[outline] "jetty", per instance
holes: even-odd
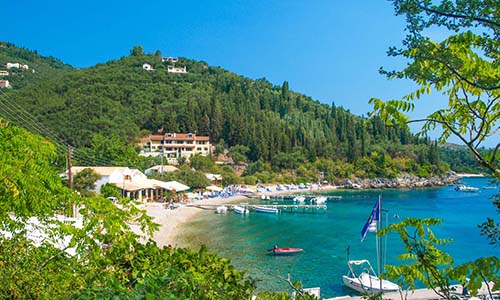
[[[328,206],[321,204],[291,204],[287,205],[279,204],[256,204],[241,203],[237,204],[233,204],[245,208],[252,212],[255,212],[256,207],[273,208],[277,209],[281,213],[285,212],[290,213],[313,213],[326,212]],[[196,207],[202,209],[215,210],[222,205],[220,204],[189,204],[186,206],[192,207]],[[233,205],[229,204],[225,206],[227,206],[230,211]]]
[[[444,298],[437,294],[433,289],[421,288],[419,289],[396,292],[384,293],[381,299],[388,300],[441,300]],[[482,287],[478,291],[476,297],[473,297],[465,292],[462,285],[453,285],[449,287],[457,300],[487,299],[490,300],[500,299],[500,291],[494,289],[494,283],[490,282],[488,285],[483,282]],[[319,298],[325,300],[366,300],[366,296],[341,296],[329,298]],[[315,295],[319,295],[319,288],[313,288],[309,290],[315,290]],[[489,290],[492,291],[493,298],[490,298]]]

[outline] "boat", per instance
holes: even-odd
[[[258,212],[267,213],[271,213],[275,214],[279,213],[279,211],[277,207],[258,206],[254,206],[255,211]]]
[[[326,197],[315,197],[311,199],[311,203],[316,204],[322,204],[326,203],[326,202],[328,198]]]
[[[355,290],[360,293],[375,294],[382,292],[395,292],[399,291],[400,287],[396,284],[390,281],[384,279],[380,279],[375,272],[372,267],[368,260],[348,260],[349,274],[342,276],[343,283],[348,287]],[[362,270],[359,274],[356,270],[357,269]]]
[[[293,201],[296,202],[300,202],[300,203],[304,202],[306,198],[303,196],[297,196],[293,198]]]
[[[376,294],[382,292],[396,292],[400,290],[400,286],[388,280],[379,278],[377,274],[372,267],[368,260],[350,260],[348,251],[348,266],[349,270],[348,274],[343,276],[342,278],[344,285],[358,292],[365,294]],[[367,221],[363,227],[361,233],[361,242],[363,242],[368,232],[375,232],[382,228],[382,220],[381,216],[382,210],[382,200],[380,195]],[[378,274],[382,273],[383,260],[382,259],[382,239],[378,236],[376,236],[377,248],[376,246],[378,263]]]
[[[228,208],[225,206],[223,205],[216,208],[216,213],[220,214],[224,214],[226,213]]]
[[[273,247],[275,248],[268,250],[273,252],[273,254],[278,255],[286,255],[298,253],[303,251],[303,249],[301,248],[292,248],[288,247],[282,248],[275,246]]]
[[[249,213],[249,210],[246,208],[241,206],[235,205],[231,208],[233,208],[233,212],[237,214],[240,214],[245,215]]]
[[[457,191],[466,192],[476,192],[480,189],[479,188],[470,186],[467,186],[463,184],[460,184],[455,187],[456,192]]]

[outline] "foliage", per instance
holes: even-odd
[[[254,80],[242,77],[216,67],[208,67],[206,63],[180,58],[176,65],[187,66],[188,74],[173,74],[168,72],[169,62],[162,62],[158,55],[145,54],[141,46],[134,46],[130,56],[88,68],[61,72],[60,76],[34,83],[27,88],[11,90],[3,101],[19,104],[46,127],[73,146],[75,165],[112,165],[133,167],[144,169],[151,166],[151,159],[139,158],[131,146],[148,134],[160,132],[195,132],[199,135],[209,135],[212,144],[217,145],[215,154],[224,154],[226,148],[236,162],[272,162],[274,170],[288,170],[304,163],[324,158],[347,161],[351,164],[366,156],[370,147],[378,145],[405,145],[412,152],[412,145],[421,144],[430,151],[429,143],[412,135],[407,128],[387,127],[379,117],[369,119],[355,116],[343,108],[319,103],[306,96],[291,91],[287,82],[280,86],[274,86],[264,79]],[[148,71],[141,68],[144,63],[152,65],[155,71]],[[22,121],[16,120],[18,126],[25,126]]]
[[[459,138],[473,155],[479,165],[489,170],[496,179],[500,179],[500,144],[494,135],[497,131],[500,120],[500,59],[500,3],[496,1],[468,1],[392,0],[397,15],[405,15],[407,22],[407,33],[402,49],[392,48],[388,51],[390,56],[402,56],[410,62],[401,71],[391,71],[381,70],[389,79],[406,78],[415,82],[418,86],[416,90],[399,100],[383,101],[375,98],[370,100],[379,116],[387,123],[402,126],[412,122],[423,122],[421,133],[425,134],[439,126],[442,131],[439,141],[444,142],[452,135]],[[408,263],[398,267],[392,266],[389,273],[391,277],[405,283],[411,288],[415,288],[415,281],[419,280],[448,300],[453,297],[449,285],[454,280],[464,283],[467,276],[472,280],[466,286],[474,294],[483,282],[493,281],[498,284],[498,273],[500,269],[500,260],[496,257],[480,258],[473,262],[469,262],[459,266],[453,266],[453,259],[440,248],[446,241],[436,238],[428,226],[438,224],[437,220],[423,220],[407,219],[399,224],[392,224],[384,233],[395,231],[399,233],[408,253],[399,256]],[[447,107],[434,112],[422,119],[411,120],[406,114],[414,109],[414,102],[426,94],[430,94],[432,90],[441,92],[449,98]],[[491,218],[479,226],[493,244],[498,242],[499,226]],[[448,36],[441,41],[434,41],[426,35],[437,30],[445,32]],[[497,143],[490,152],[481,151],[480,147],[487,139]],[[435,155],[437,151],[433,149],[428,157],[431,168],[435,165]],[[424,165],[423,172],[434,171]],[[498,200],[495,205],[500,208]]]
[[[474,296],[483,282],[487,283],[491,281],[497,284],[500,280],[498,273],[500,270],[500,260],[496,257],[480,258],[474,262],[470,262],[455,266],[453,259],[450,255],[441,249],[451,241],[437,238],[429,227],[439,224],[441,221],[437,219],[418,219],[408,218],[397,224],[392,224],[380,231],[381,235],[393,232],[398,233],[407,253],[401,254],[398,258],[405,263],[399,266],[385,266],[388,270],[388,276],[393,280],[397,280],[400,285],[412,290],[416,289],[416,282],[419,281],[434,290],[436,294],[445,299],[455,299],[457,293],[450,287],[454,281],[466,284],[466,278],[470,279],[467,284],[467,288]]]
[[[0,208],[0,230],[11,234],[3,234],[0,239],[0,276],[4,281],[0,288],[0,298],[5,299],[217,299],[249,299],[255,288],[255,282],[234,268],[230,261],[208,252],[205,247],[195,250],[168,247],[160,248],[150,238],[158,226],[128,198],[120,199],[119,208],[107,199],[78,196],[62,185],[60,178],[50,164],[50,158],[55,156],[54,146],[44,140],[23,130],[9,125],[2,121],[0,125],[0,137],[4,142],[0,144],[0,157],[2,165],[0,172],[0,197],[2,204]],[[82,221],[81,226],[68,221],[61,222],[53,215],[71,203],[75,203]],[[30,230],[26,225],[34,219],[40,220],[39,229],[46,233],[45,239],[36,240],[28,239],[27,234]],[[139,244],[139,235],[130,229],[131,222],[140,228],[145,242]],[[13,213],[17,218],[10,218]],[[283,299],[271,297],[267,299]]]
[[[109,197],[114,197],[119,198],[121,195],[121,189],[116,186],[115,184],[111,183],[107,183],[101,186],[101,195],[106,198]]]
[[[247,158],[247,154],[249,153],[250,149],[249,147],[241,145],[235,145],[229,149],[228,155],[230,156],[235,164],[238,164],[242,162],[246,162]]]
[[[73,179],[73,187],[75,191],[79,192],[82,196],[86,197],[90,197],[95,195],[95,191],[96,186],[95,185],[96,181],[100,180],[101,176],[97,174],[90,168],[86,168],[76,174]]]

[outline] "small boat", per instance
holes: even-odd
[[[387,280],[379,278],[373,269],[371,265],[368,260],[349,260],[348,263],[349,268],[349,272],[347,275],[343,275],[342,278],[344,285],[361,293],[374,294],[382,292],[396,292],[400,290],[399,285]],[[358,269],[363,270],[359,274],[355,271],[354,266]]]
[[[303,196],[297,196],[293,198],[294,203],[295,202],[299,202],[301,203],[305,201],[305,197]]]
[[[285,255],[298,253],[303,251],[303,249],[301,248],[292,248],[288,247],[284,248],[280,248],[276,246],[272,249],[269,249],[276,255]]]
[[[457,191],[466,192],[476,192],[480,189],[479,188],[470,186],[467,186],[463,184],[460,184],[455,187],[456,192]]]
[[[236,205],[231,208],[233,208],[233,212],[237,214],[240,214],[245,215],[249,213],[249,210],[244,207]]]
[[[328,198],[326,197],[315,197],[311,199],[311,203],[316,204],[322,204],[326,203],[326,202]]]
[[[396,292],[400,290],[400,286],[388,280],[382,279],[379,277],[372,267],[369,261],[365,259],[361,260],[349,260],[349,249],[348,247],[348,265],[349,271],[347,275],[343,275],[342,278],[344,285],[360,293],[373,295],[374,294],[389,292]],[[363,241],[368,232],[376,232],[382,228],[382,220],[381,216],[382,210],[382,199],[380,194],[378,201],[375,204],[369,217],[361,232],[362,237],[361,241]],[[382,251],[382,241],[378,235],[376,237],[377,245],[376,252],[377,250],[379,274],[381,273],[383,268]]]
[[[274,207],[258,206],[254,206],[255,211],[258,212],[267,213],[271,213],[275,214],[279,213],[279,212],[278,208]]]
[[[226,213],[228,208],[226,206],[222,205],[222,206],[217,207],[216,212],[218,214],[224,214]]]

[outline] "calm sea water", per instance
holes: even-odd
[[[351,259],[369,259],[376,270],[375,236],[370,232],[362,244],[360,231],[366,221],[379,194],[382,194],[383,208],[388,210],[387,216],[389,223],[397,222],[405,217],[426,218],[441,218],[444,223],[432,228],[437,237],[454,239],[444,249],[452,255],[457,263],[473,260],[481,256],[500,256],[500,249],[489,245],[486,239],[481,235],[477,225],[485,221],[487,217],[497,217],[495,209],[491,202],[491,198],[499,189],[482,189],[488,185],[489,180],[484,178],[463,178],[463,182],[468,185],[479,187],[480,191],[473,193],[457,192],[451,186],[430,189],[363,191],[336,191],[325,195],[343,196],[340,200],[329,201],[327,211],[316,213],[282,213],[278,215],[255,213],[245,216],[229,213],[225,215],[207,214],[194,222],[186,225],[186,230],[182,238],[192,246],[197,246],[203,243],[221,256],[229,258],[239,270],[245,270],[249,276],[258,280],[258,289],[289,291],[288,285],[279,278],[286,278],[289,273],[293,281],[300,280],[304,287],[320,287],[322,297],[331,297],[355,293],[342,286],[341,276],[347,273],[347,258],[346,249],[349,245]],[[387,264],[398,264],[397,256],[404,251],[397,235],[390,235],[384,246],[387,250],[386,259]],[[290,256],[277,256],[269,255],[267,250],[276,245],[283,247],[302,247],[305,252]]]

